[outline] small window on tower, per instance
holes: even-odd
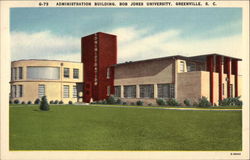
[[[110,68],[108,66],[107,71],[107,79],[110,79]]]
[[[110,96],[110,86],[107,86],[107,96]]]

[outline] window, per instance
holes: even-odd
[[[224,90],[224,82],[222,85],[222,94],[225,95]]]
[[[13,68],[13,74],[14,80],[17,80],[17,68],[15,68],[17,67]]]
[[[187,65],[187,70],[188,72],[195,71],[196,71],[196,65],[193,63],[191,63]]]
[[[107,96],[110,96],[110,86],[107,86]]]
[[[65,98],[69,98],[69,85],[64,85],[64,91],[63,89],[64,92],[63,97]]]
[[[12,81],[14,77],[13,74],[13,68],[11,68],[11,79]],[[11,91],[12,91],[12,90],[11,89]]]
[[[23,68],[22,67],[18,67],[18,70],[19,74],[18,78],[21,79],[23,78]]]
[[[174,98],[174,84],[159,84],[157,85],[158,87],[158,98]]]
[[[29,66],[31,67],[27,67],[27,79],[32,80],[59,80],[60,74],[60,68],[58,67],[43,67]]]
[[[117,97],[121,97],[121,86],[115,86],[115,95],[113,96]]]
[[[75,86],[73,86],[73,98],[77,98],[77,87]]]
[[[180,72],[184,72],[184,62],[182,60],[180,63]]]
[[[41,84],[39,84],[38,89],[38,97],[41,98],[44,96],[45,96],[45,85]]]
[[[154,96],[154,86],[152,85],[140,85],[140,98],[153,98]]]
[[[124,86],[124,97],[127,98],[136,98],[136,86],[135,85],[131,85],[129,86]]]
[[[69,68],[64,68],[64,78],[69,78],[69,73],[70,75],[69,71]]]
[[[107,79],[110,79],[110,68],[108,66],[107,71]]]
[[[13,85],[12,88],[12,96],[13,98],[17,97],[16,93],[17,89],[16,90],[16,85]]]
[[[230,97],[233,97],[233,84],[230,84]]]
[[[74,79],[78,79],[79,77],[79,69],[73,69],[73,77]]]
[[[23,86],[22,85],[18,85],[18,97],[23,97]]]

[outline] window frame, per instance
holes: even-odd
[[[73,78],[75,79],[79,79],[79,69],[75,68],[73,68]]]
[[[64,71],[63,75],[64,77],[65,78],[70,78],[70,68],[66,68],[65,66]],[[67,70],[68,72],[69,73],[66,72]],[[67,73],[67,74],[66,75],[66,73]]]
[[[114,94],[115,97],[119,97],[120,99],[121,95],[121,86],[114,86],[115,93]],[[118,91],[118,95],[117,93]],[[118,89],[118,90],[117,91],[117,89]]]
[[[77,86],[75,84],[73,87],[73,93],[72,97],[75,98],[79,97],[77,95]]]
[[[152,84],[141,84],[143,85],[139,85],[140,93],[140,98],[154,98],[154,85]],[[149,92],[151,93],[146,93]],[[150,88],[147,88],[148,87]]]
[[[136,98],[136,91],[137,93],[136,89],[136,85],[125,85],[124,88],[124,92],[123,90],[124,94],[124,98]],[[128,94],[126,92],[129,87],[133,88],[131,89],[130,90],[130,91],[132,94],[131,93],[129,97]],[[131,92],[134,91],[134,93]],[[132,91],[132,89],[133,89],[133,90]]]
[[[183,72],[185,71],[184,67],[185,69],[184,65],[185,67],[184,62],[185,61],[180,61],[180,70],[178,71]]]
[[[63,85],[63,98],[69,98],[70,96],[70,92],[69,85]],[[65,92],[65,88],[66,90],[68,92]],[[65,93],[66,93],[66,94],[65,95]]]
[[[38,97],[41,98],[46,95],[46,88],[45,84],[38,84]],[[43,96],[40,91],[42,90],[40,90],[42,85],[43,87],[44,85],[44,89],[43,94],[44,92]]]

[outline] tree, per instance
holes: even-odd
[[[41,100],[40,106],[40,110],[44,111],[48,111],[49,110],[49,106],[46,96],[43,96]]]

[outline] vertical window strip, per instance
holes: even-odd
[[[64,95],[63,93],[64,97],[63,95],[64,98],[69,98],[69,85],[64,85]]]
[[[115,86],[115,97],[121,97],[121,86]]]
[[[73,98],[77,98],[77,90],[76,86],[73,86]]]
[[[45,85],[43,84],[39,84],[38,93],[39,98],[43,98],[41,97],[45,96]]]

